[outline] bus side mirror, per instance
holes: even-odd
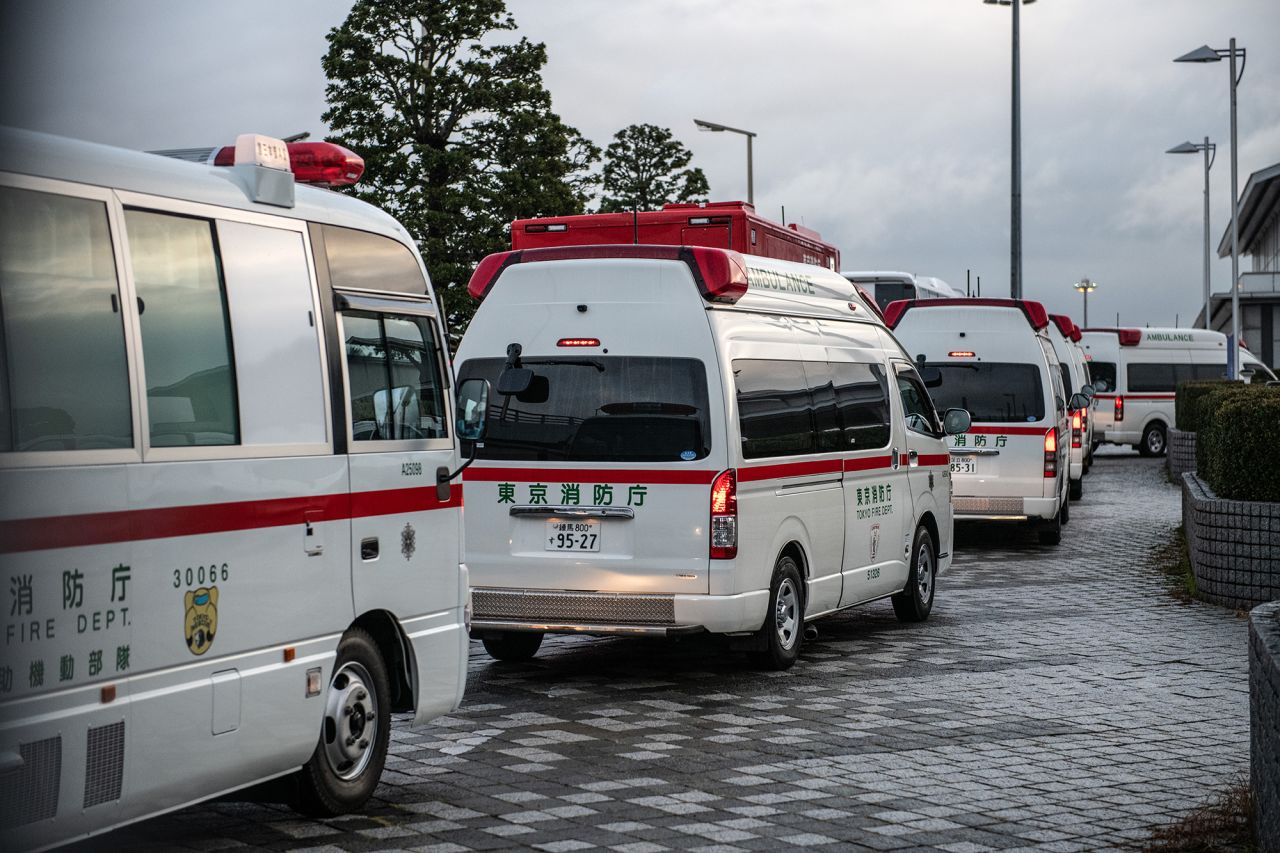
[[[1071,410],[1079,410],[1087,408],[1089,405],[1090,401],[1089,397],[1082,393],[1075,393],[1071,398],[1069,402]]]
[[[943,377],[940,370],[936,367],[919,367],[918,372],[926,388],[936,388],[941,386],[943,382]]]
[[[943,418],[943,424],[944,432],[949,435],[957,435],[965,433],[970,429],[972,421],[970,413],[966,409],[958,408],[946,409]]]
[[[457,434],[460,439],[466,441],[479,441],[483,438],[486,427],[490,386],[486,379],[473,378],[463,381],[458,389],[457,408],[458,413],[457,424]]]

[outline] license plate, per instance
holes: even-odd
[[[571,521],[557,521],[551,520],[546,523],[546,539],[545,550],[561,552],[598,552],[600,548],[600,522],[596,518]]]
[[[952,459],[950,463],[951,472],[954,474],[977,474],[977,459],[969,456],[956,459]]]

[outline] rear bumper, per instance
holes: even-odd
[[[471,636],[479,637],[490,632],[516,631],[641,636],[676,636],[700,632],[731,633],[757,630],[764,622],[768,601],[768,589],[732,595],[644,594],[491,588],[474,588],[473,592],[474,612]]]
[[[1058,503],[1056,498],[981,497],[957,497],[953,498],[954,518],[956,522],[969,521],[1023,521],[1036,518],[1051,519],[1058,513]]]

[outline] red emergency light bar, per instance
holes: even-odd
[[[1017,308],[1021,310],[1032,327],[1037,330],[1047,329],[1050,321],[1047,311],[1040,302],[1029,300],[1017,300],[1009,298],[942,298],[918,300],[899,300],[891,302],[886,306],[884,313],[885,321],[890,329],[894,329],[908,309],[930,307],[992,307]]]
[[[566,260],[614,259],[650,259],[683,261],[689,268],[704,299],[710,302],[734,304],[747,292],[748,278],[745,260],[737,251],[705,247],[641,245],[599,245],[569,246],[519,250],[495,253],[484,258],[477,267],[468,284],[468,291],[474,299],[483,299],[506,268],[514,264]]]
[[[293,142],[287,144],[291,171],[296,182],[334,187],[352,185],[358,182],[365,168],[365,163],[361,157],[343,146],[326,142]],[[217,151],[212,162],[216,166],[235,166],[235,146],[224,146]]]
[[[1067,315],[1059,314],[1052,314],[1050,317],[1061,333],[1063,337],[1074,342],[1078,342],[1081,338],[1081,334],[1078,327]]]
[[[1098,327],[1096,328],[1088,328],[1082,331],[1087,332],[1113,333],[1117,335],[1121,346],[1136,346],[1141,343],[1142,329],[1132,328]]]

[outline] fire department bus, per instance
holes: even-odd
[[[335,814],[361,807],[383,771],[392,710],[422,722],[458,706],[465,683],[467,577],[460,556],[461,486],[448,480],[458,461],[443,329],[424,268],[406,231],[390,217],[360,201],[294,181],[350,182],[363,166],[350,151],[316,142],[294,150],[269,137],[242,136],[225,168],[5,129],[0,138],[0,275],[4,370],[0,375],[0,595],[4,623],[0,678],[0,837],[6,850],[55,845],[270,779],[308,814]]]

